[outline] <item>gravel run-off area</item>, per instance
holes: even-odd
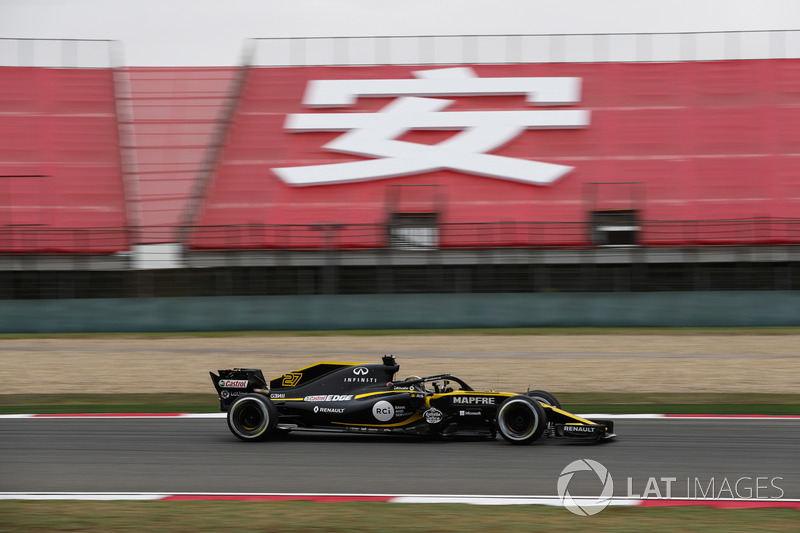
[[[4,379],[3,394],[34,393],[114,393],[214,392],[207,372],[232,367],[261,368],[268,379],[321,361],[380,362],[382,354],[394,354],[401,366],[399,378],[448,372],[458,375],[477,388],[521,392],[529,387],[564,392],[687,392],[730,393],[797,393],[800,389],[800,335],[658,335],[458,335],[418,334],[369,336],[275,336],[203,337],[181,336],[153,338],[122,337],[13,339],[0,339],[0,365]]]

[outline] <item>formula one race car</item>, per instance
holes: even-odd
[[[219,397],[221,411],[227,411],[227,422],[232,434],[244,441],[264,440],[293,431],[346,432],[417,435],[435,437],[464,436],[483,436],[494,439],[497,433],[512,444],[529,444],[542,437],[561,437],[589,441],[599,441],[615,438],[611,420],[589,420],[562,410],[557,399],[546,391],[529,391],[524,394],[475,390],[460,378],[447,373],[420,378],[413,376],[401,381],[393,380],[399,367],[393,356],[384,356],[382,364],[323,362],[282,375],[267,383],[259,369],[241,369],[219,370],[219,375],[209,372]]]

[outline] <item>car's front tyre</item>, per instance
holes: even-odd
[[[549,405],[560,409],[561,405],[558,399],[552,394],[546,391],[540,390],[534,390],[526,393],[527,396],[545,403]]]
[[[547,425],[546,414],[543,407],[535,399],[520,395],[509,398],[502,403],[498,409],[496,417],[497,430],[505,440],[513,444],[529,444],[541,437]]]
[[[275,436],[278,417],[277,409],[270,399],[260,394],[248,394],[240,397],[232,403],[227,413],[227,422],[230,430],[236,437],[244,441],[255,441],[264,440]]]

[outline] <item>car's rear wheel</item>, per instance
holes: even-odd
[[[503,402],[498,409],[496,417],[497,430],[505,440],[513,444],[528,444],[533,442],[541,436],[547,425],[546,414],[543,407],[535,399],[524,396],[514,396]]]
[[[259,394],[248,394],[240,397],[231,404],[227,414],[227,420],[229,428],[236,437],[245,441],[254,441],[263,440],[275,436],[278,417],[277,409],[269,398]]]
[[[526,393],[528,397],[538,400],[549,405],[557,408],[561,408],[561,405],[558,399],[552,394],[546,391],[540,390],[534,390]]]

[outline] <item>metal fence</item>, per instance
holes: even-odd
[[[95,39],[48,39],[26,38],[0,38],[0,66],[9,67],[89,68],[114,68],[122,65],[122,47],[118,41]]]
[[[599,62],[647,62],[791,58],[800,57],[800,30],[756,30],[744,31],[652,33],[539,34],[517,35],[454,35],[267,38],[252,40],[245,54],[253,66],[419,65],[436,64],[552,63]]]
[[[245,63],[256,66],[398,65],[591,62],[641,62],[796,58],[800,55],[800,29],[703,32],[482,35],[446,35],[266,38],[251,39],[246,43],[243,55]],[[93,39],[0,38],[0,66],[52,67],[59,68],[114,68],[122,65],[123,42]]]
[[[646,261],[644,255],[632,254],[633,261],[618,262],[606,254],[581,254],[569,262],[552,262],[552,258],[534,253],[508,261],[509,256],[496,251],[484,254],[479,261],[451,262],[444,255],[430,254],[411,263],[387,255],[362,264],[351,264],[340,256],[330,255],[321,260],[307,265],[285,256],[269,265],[232,266],[247,262],[228,256],[229,266],[152,270],[114,269],[104,270],[69,270],[64,260],[61,269],[38,270],[24,269],[0,271],[0,299],[48,299],[71,298],[236,296],[274,295],[543,292],[626,292],[742,290],[800,290],[800,264],[798,260],[760,261],[751,250],[738,250],[739,261],[685,261],[689,253],[673,257],[664,262]],[[80,267],[80,260],[71,260],[70,268]]]
[[[591,222],[497,222],[475,223],[433,223],[426,227],[408,226],[390,223],[372,224],[254,224],[219,226],[195,226],[184,228],[186,251],[207,251],[234,252],[238,250],[343,251],[380,249],[389,247],[402,250],[437,250],[523,248],[571,249],[613,245],[604,234],[625,231],[630,237],[622,245],[628,246],[688,248],[702,246],[800,246],[800,219],[761,217],[750,219],[658,221],[635,221],[633,225],[596,225]],[[98,254],[130,251],[140,228],[52,228],[41,226],[2,226],[0,230],[0,254]],[[174,242],[174,231],[166,228],[163,242]]]
[[[195,246],[154,245],[145,251],[139,245],[114,252],[101,247],[122,244],[128,235],[125,229],[105,233],[97,230],[55,232],[34,228],[3,228],[0,232],[0,299],[299,294],[368,294],[466,292],[742,290],[800,289],[800,219],[754,219],[726,221],[640,221],[634,244],[610,246],[597,241],[596,229],[589,222],[537,223],[439,224],[429,232],[402,234],[406,239],[397,239],[391,224],[343,225],[193,227],[188,234]],[[52,238],[57,234],[63,238],[60,253]],[[37,243],[49,245],[37,250]]]
[[[497,222],[475,223],[439,223],[428,228],[407,227],[390,224],[339,224],[277,225],[197,226],[187,231],[189,249],[206,250],[280,249],[293,250],[353,250],[392,247],[411,250],[438,249],[522,248],[528,247],[562,249],[581,248],[613,244],[604,238],[603,232],[627,231],[630,235],[628,245],[660,247],[796,245],[800,245],[800,219],[761,217],[752,219],[718,220],[636,221],[635,226],[594,226],[589,222]]]

